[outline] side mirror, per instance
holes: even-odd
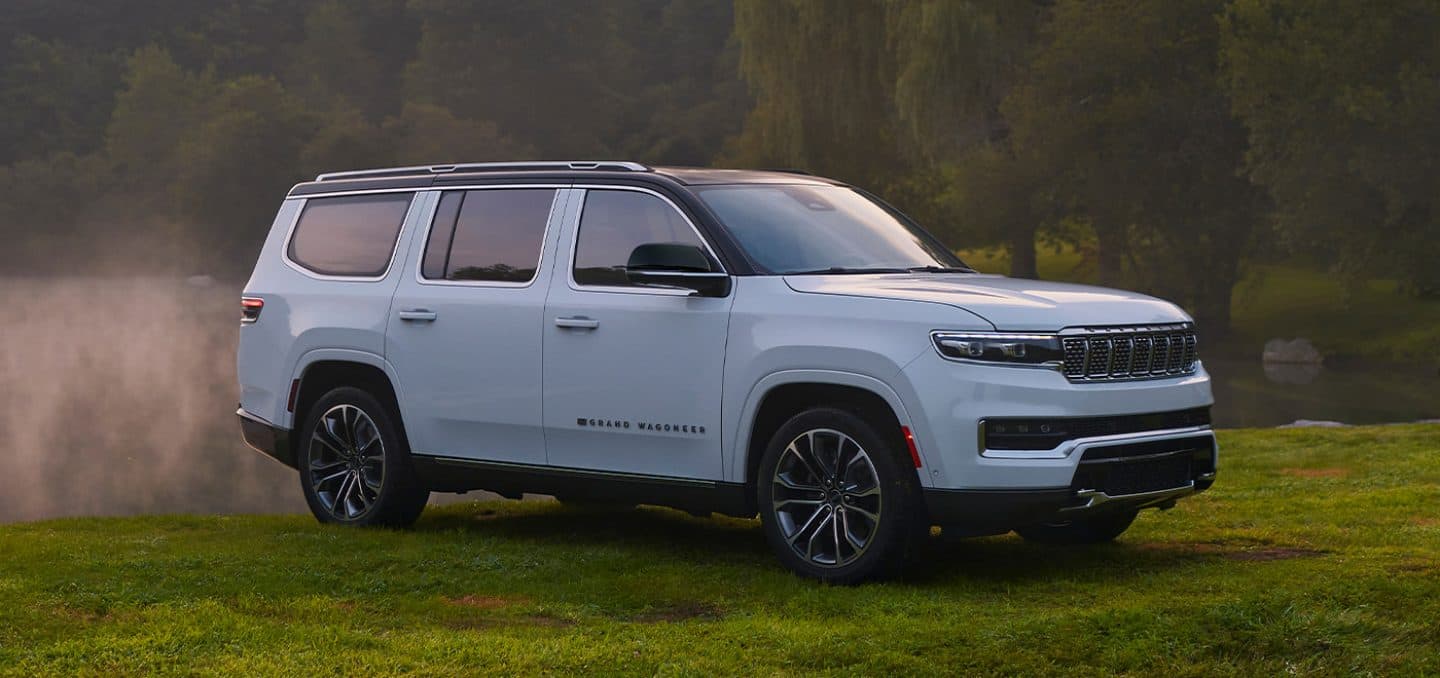
[[[731,283],[730,275],[715,269],[719,268],[701,247],[679,243],[648,243],[637,246],[632,252],[625,268],[626,277],[633,284],[640,286],[690,290],[695,295],[710,297],[723,297],[729,294]]]

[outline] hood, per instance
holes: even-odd
[[[1189,316],[1172,303],[1142,294],[1092,286],[1004,277],[996,275],[949,273],[920,273],[916,274],[866,274],[785,276],[787,284],[797,292],[936,302],[954,306],[981,316],[1001,331],[1054,331],[1069,327],[1189,322]]]

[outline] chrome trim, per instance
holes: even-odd
[[[1081,353],[1080,368],[1073,374],[1062,365],[1061,372],[1071,383],[1113,383],[1156,380],[1190,376],[1199,372],[1202,363],[1198,355],[1198,339],[1193,322],[1079,327],[1064,328],[1058,333],[1062,354],[1070,352],[1066,342],[1079,341],[1078,349]],[[1148,343],[1144,373],[1136,375],[1136,338],[1146,336]],[[1097,350],[1092,344],[1103,341],[1105,365],[1102,370],[1092,362],[1092,351]],[[1127,360],[1123,367],[1115,365],[1116,348],[1123,339]],[[1163,352],[1156,352],[1157,339],[1165,339]],[[1184,364],[1185,356],[1193,354],[1194,360],[1188,367]],[[1177,362],[1181,363],[1177,368],[1170,368]]]
[[[447,164],[423,166],[408,166],[332,172],[317,175],[315,181],[329,181],[339,179],[351,179],[373,177],[389,178],[413,174],[419,175],[477,171],[494,171],[540,169],[630,171],[637,172],[651,171],[649,167],[638,163],[626,161],[602,161],[520,161]]]
[[[1067,507],[1060,509],[1060,513],[1065,513],[1088,510],[1113,502],[1135,503],[1135,508],[1144,508],[1196,492],[1196,486],[1194,481],[1189,481],[1186,485],[1170,489],[1123,495],[1109,495],[1100,490],[1086,489],[1078,490],[1075,494],[1075,498],[1087,500],[1084,505]]]
[[[983,446],[984,419],[981,419],[979,428],[981,439],[980,456],[990,459],[1024,460],[1064,459],[1093,446],[1107,446],[1118,443],[1129,443],[1150,442],[1189,437],[1198,434],[1209,434],[1213,441],[1213,429],[1209,426],[1199,426],[1071,439],[1050,450],[990,450]]]
[[[281,428],[259,416],[246,411],[243,407],[238,407],[235,413],[239,417],[253,421],[260,424],[274,428]]]
[[[471,187],[458,187],[428,188],[421,192],[436,194],[435,199],[431,201],[430,207],[421,218],[422,227],[425,228],[414,272],[417,284],[432,286],[503,288],[521,289],[531,287],[539,277],[545,264],[545,254],[557,206],[561,204],[561,192],[570,188],[568,184],[491,184]],[[494,189],[550,189],[554,191],[550,208],[546,218],[535,273],[529,281],[522,283],[502,281],[462,281],[426,278],[423,274],[424,259],[430,237],[433,233],[433,221],[438,211],[438,206],[445,193]]]
[[[422,191],[411,189],[376,191],[356,191],[344,195],[360,195],[374,193],[406,192],[412,194],[406,211],[391,247],[390,258],[385,269],[377,276],[339,276],[320,273],[307,268],[298,262],[293,261],[289,255],[289,248],[299,222],[310,200],[321,197],[337,197],[329,195],[288,198],[286,200],[299,200],[300,204],[289,226],[281,248],[282,262],[292,269],[308,277],[320,280],[340,282],[364,282],[369,283],[380,282],[386,279],[393,268],[398,256],[399,244],[407,233],[407,226],[411,220],[412,214],[417,208],[417,197]],[[421,215],[415,214],[416,219]]]
[[[618,185],[573,184],[570,188],[579,191],[579,201],[573,216],[573,226],[570,230],[570,239],[566,277],[568,287],[576,291],[687,297],[695,295],[694,290],[638,286],[628,287],[589,285],[582,285],[576,282],[573,276],[578,244],[578,240],[585,203],[591,190],[623,190],[650,194],[662,200],[681,217],[694,233],[714,262],[720,266],[722,270],[709,273],[722,273],[729,276],[718,256],[704,236],[685,212],[678,207],[669,197],[657,191],[642,187]]]

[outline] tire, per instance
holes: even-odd
[[[1092,518],[1061,523],[1044,524],[1018,528],[1015,531],[1026,540],[1038,543],[1061,545],[1079,545],[1111,542],[1128,529],[1139,513],[1135,509],[1097,516]]]
[[[370,393],[354,387],[339,387],[328,392],[315,403],[305,421],[297,447],[297,461],[302,489],[312,512],[321,523],[363,526],[408,527],[419,518],[430,492],[419,483],[412,464],[408,444],[399,431],[394,414]]]
[[[852,412],[830,408],[813,408],[796,415],[779,428],[768,444],[757,475],[757,502],[765,535],[780,562],[797,574],[835,584],[847,585],[899,575],[928,530],[917,478],[909,459],[889,436],[881,435],[876,426]],[[838,464],[841,473],[831,473]]]

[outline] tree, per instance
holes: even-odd
[[[1234,0],[1223,18],[1222,48],[1225,85],[1232,98],[1234,112],[1248,127],[1250,150],[1245,165],[1246,174],[1273,194],[1280,234],[1293,250],[1321,258],[1353,281],[1371,274],[1397,278],[1413,294],[1440,295],[1440,162],[1440,55],[1435,38],[1440,32],[1440,6],[1432,0],[1390,0],[1366,4],[1335,0]]]
[[[1230,103],[1218,83],[1219,0],[1063,0],[1057,3],[1040,47],[1002,107],[1017,155],[1048,173],[1064,214],[1091,223],[1097,238],[1101,282],[1118,285],[1127,270],[1139,285],[1183,302],[1216,335],[1228,330],[1231,290],[1240,273],[1240,264],[1265,205],[1264,194],[1237,174],[1246,150],[1245,130],[1230,113]]]
[[[886,34],[887,9],[884,0],[786,0],[736,0],[735,35],[741,50],[740,69],[756,100],[742,131],[726,151],[725,159],[741,165],[803,168],[882,191],[893,182],[902,163],[896,140],[894,60]]]
[[[1008,129],[999,106],[1014,83],[1047,15],[1048,0],[891,0],[888,38],[896,53],[897,71],[894,98],[910,153],[922,160],[915,174],[942,174],[951,178],[948,183],[920,182],[921,195],[909,195],[907,203],[924,206],[924,193],[939,196],[927,211],[929,219],[943,225],[938,230],[954,239],[962,237],[972,243],[1004,242],[1011,253],[1011,276],[1037,278],[1035,247],[1036,231],[1053,216],[1043,184],[1046,175],[1037,164],[1022,162],[1007,139]]]

